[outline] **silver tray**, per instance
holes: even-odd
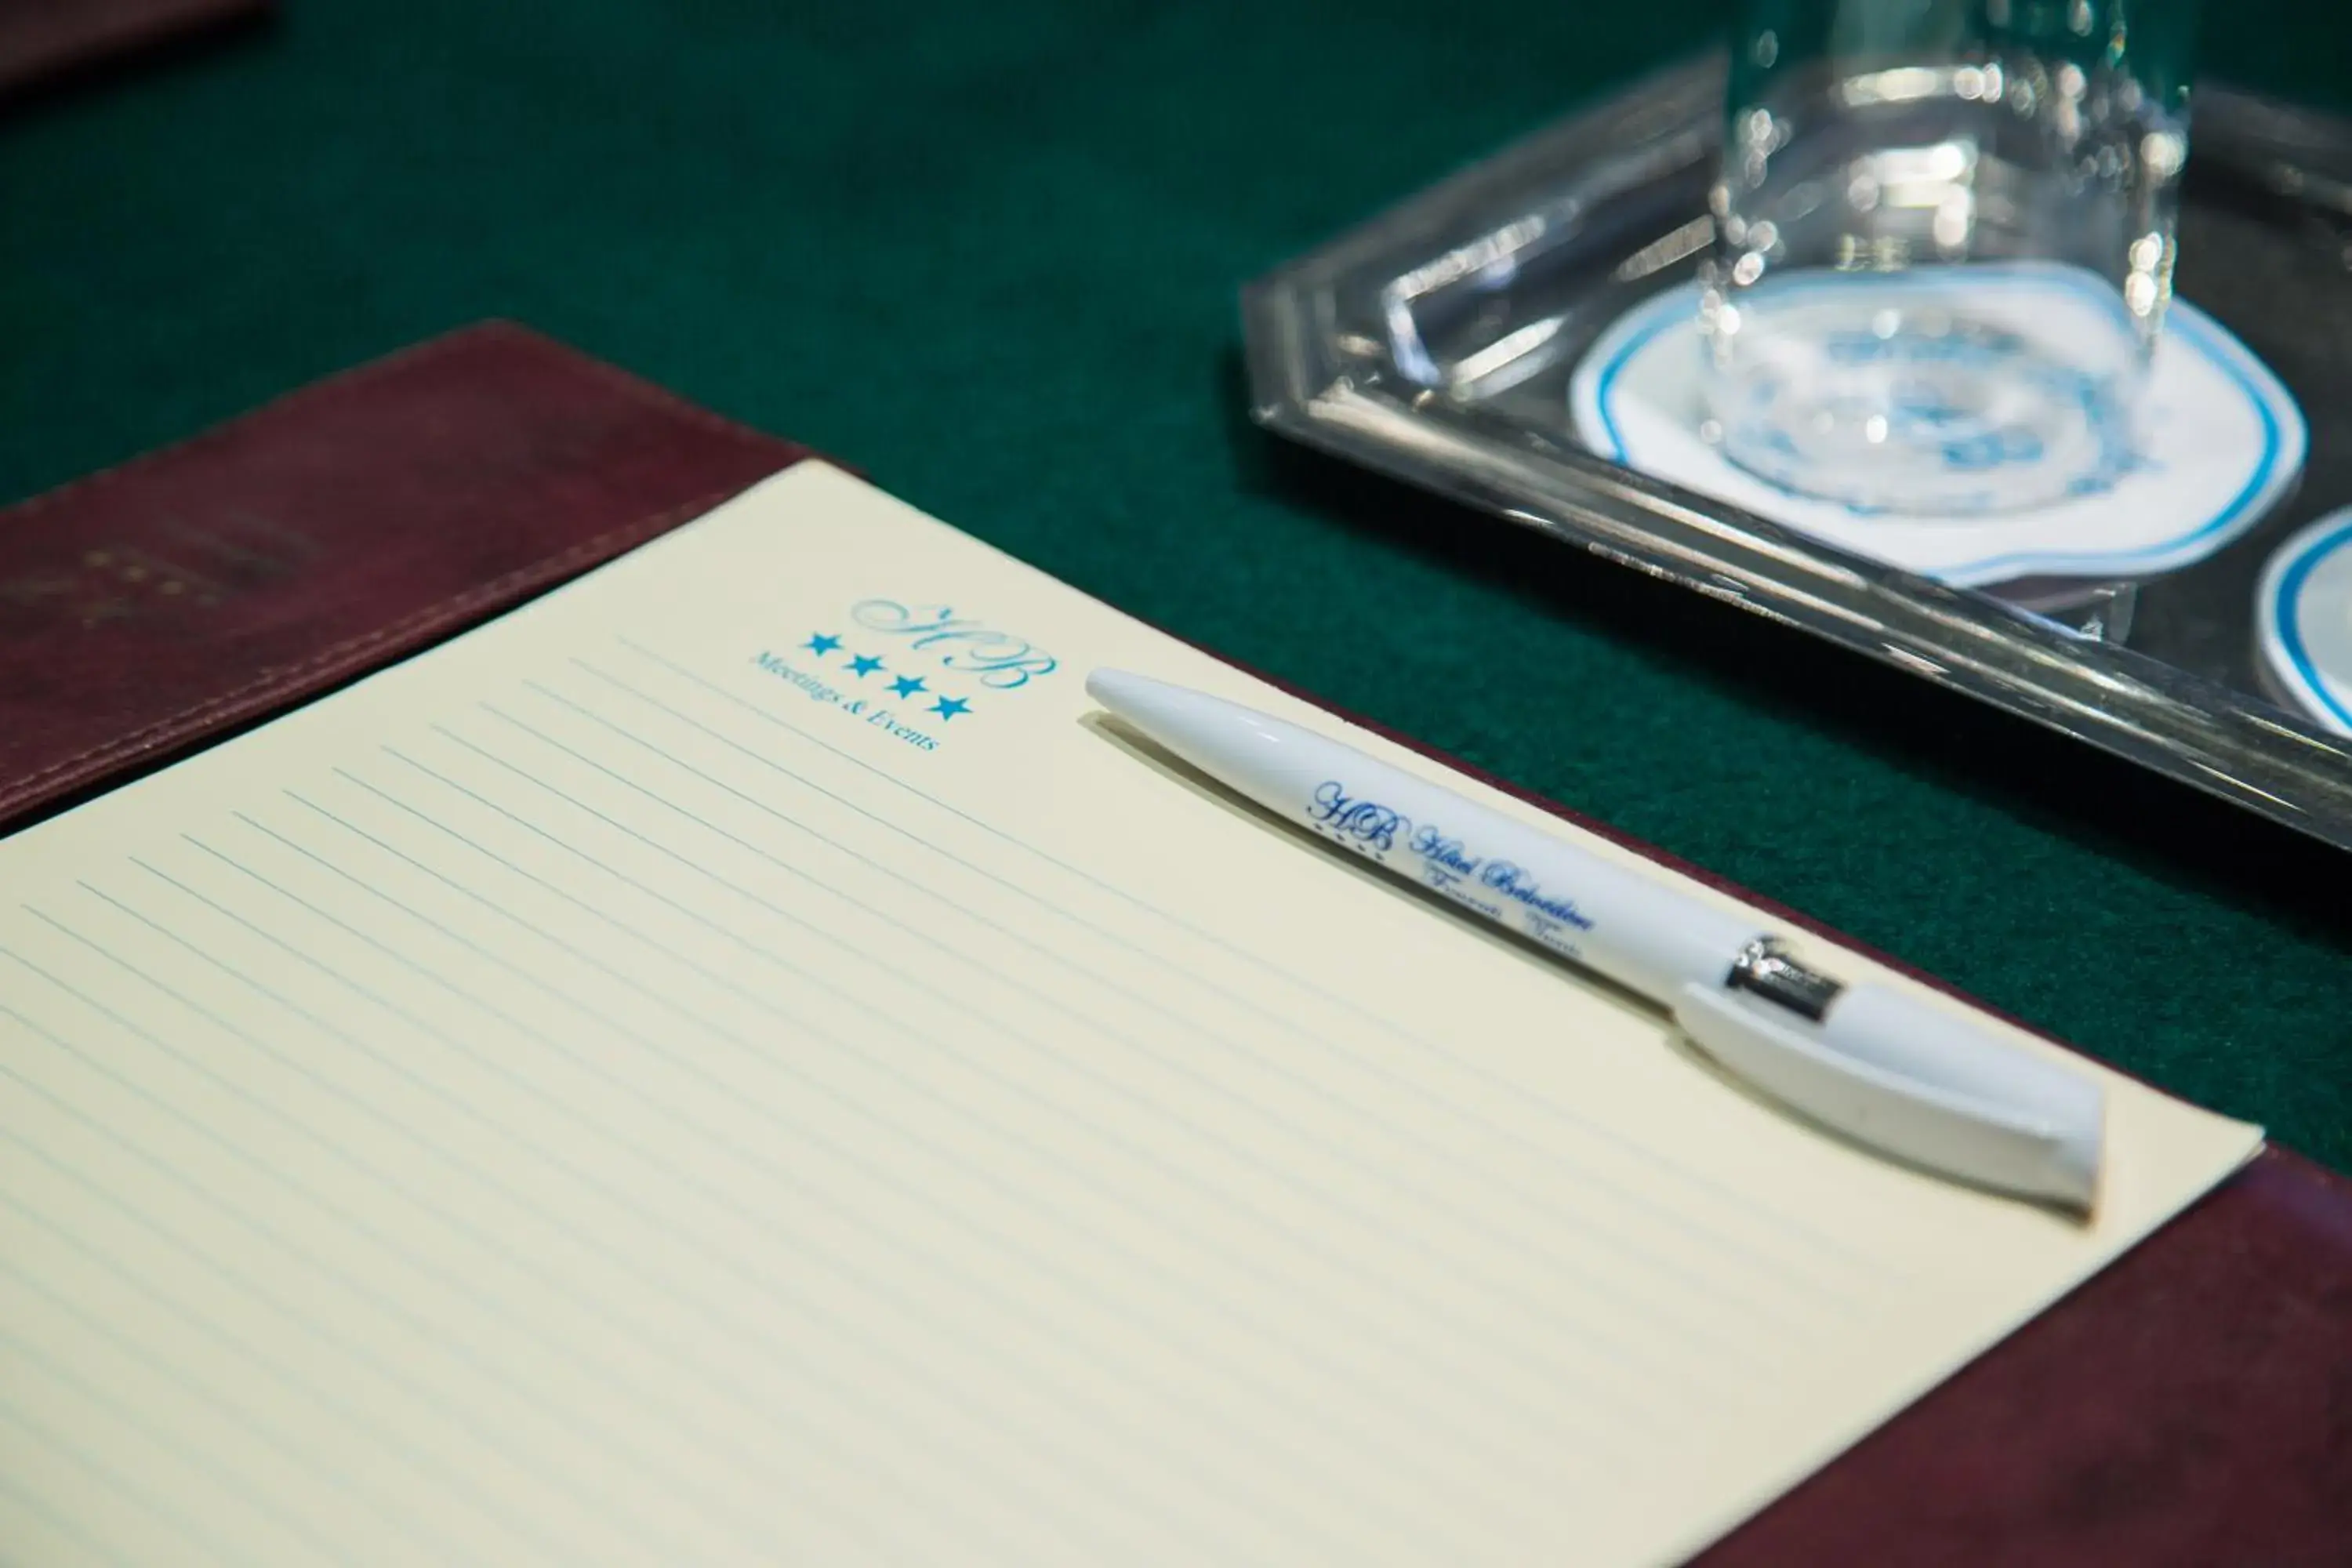
[[[2230,327],[2289,384],[2311,425],[2311,455],[2301,484],[2246,535],[2196,565],[2132,584],[2026,581],[1979,591],[1953,588],[1845,552],[1602,459],[1582,445],[1570,422],[1566,384],[1583,351],[1609,323],[1650,292],[1686,281],[1710,237],[1705,200],[1718,142],[1724,66],[1718,58],[1674,69],[1479,163],[1249,286],[1243,296],[1254,417],[1274,431],[1833,641],[2056,729],[2342,847],[2352,849],[2352,748],[2276,706],[2259,667],[2254,602],[2262,565],[2288,533],[2352,499],[2352,123],[2221,89],[2200,89],[2181,223],[2180,291]]]

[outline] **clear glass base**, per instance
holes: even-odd
[[[2021,322],[2016,310],[1991,315],[1931,299],[1889,300],[1859,280],[1808,290],[1804,300],[1748,304],[1733,331],[1716,331],[1717,368],[1708,386],[1713,435],[1732,460],[1777,487],[1865,510],[1958,517],[2023,510],[2113,487],[2133,460],[2127,377],[2084,368],[2111,355],[2084,353],[2074,313],[2056,313],[2038,328]]]

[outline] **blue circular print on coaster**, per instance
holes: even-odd
[[[2307,426],[2294,399],[2274,374],[2212,318],[2182,300],[2173,303],[2145,396],[2143,451],[2102,481],[2044,505],[2019,510],[1922,514],[1868,510],[1786,489],[1732,461],[1701,433],[1706,418],[1696,283],[1653,295],[1610,326],[1585,356],[1570,381],[1570,407],[1579,437],[1599,455],[1847,550],[1963,587],[2036,576],[2133,578],[2179,569],[2210,554],[2259,521],[2294,484],[2308,451]],[[1971,303],[1993,318],[2049,318],[2104,308],[2095,294],[2064,268],[2009,263],[1967,268]]]
[[[2333,512],[2295,534],[2281,546],[2265,569],[2258,595],[2258,637],[2266,671],[2303,710],[2336,733],[2352,735],[2352,507]]]

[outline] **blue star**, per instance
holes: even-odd
[[[951,719],[969,710],[969,703],[963,700],[942,697],[933,704],[930,711],[945,719]]]
[[[883,662],[878,658],[866,656],[855,656],[849,662],[849,670],[861,679],[883,668]]]
[[[891,683],[891,689],[895,695],[902,698],[910,697],[928,689],[921,678],[910,677],[901,677]]]
[[[821,657],[842,646],[839,637],[824,634],[813,635],[803,647]]]

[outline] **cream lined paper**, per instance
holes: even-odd
[[[1345,728],[824,466],[809,464],[528,609],[162,774],[0,843],[0,1557],[11,1563],[1652,1562],[1684,1554],[1732,1525],[2117,1254],[2252,1153],[2258,1134],[2113,1079],[2108,1197],[2094,1226],[1904,1171],[1804,1128],[1707,1071],[1643,1006],[1440,912],[1163,767],[1087,715],[1086,669],[1115,663]],[[1349,732],[1408,768],[1437,765]]]

